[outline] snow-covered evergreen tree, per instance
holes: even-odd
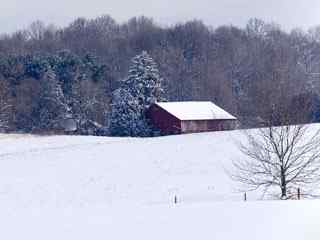
[[[60,84],[53,70],[50,67],[44,74],[40,81],[41,92],[40,99],[40,127],[43,129],[52,129],[59,128],[62,121],[72,116],[70,107],[68,105],[63,92]]]
[[[126,136],[136,136],[139,129],[137,129],[137,123],[139,120],[139,114],[137,114],[137,110],[139,107],[138,103],[126,89],[120,88],[113,93],[113,100],[111,116],[111,132],[113,135]]]
[[[95,111],[95,107],[100,106],[104,104],[100,96],[103,91],[104,90],[96,87],[94,89],[92,85],[93,84],[85,73],[82,73],[75,77],[73,81],[71,93],[69,100],[73,115],[74,120],[77,122],[77,129],[78,133],[84,134],[88,134],[92,135],[97,134],[96,131],[100,130],[103,126],[96,121],[94,111]],[[90,125],[91,127],[87,126]]]
[[[86,113],[84,107],[85,102],[82,96],[81,86],[81,82],[86,79],[86,75],[84,74],[80,74],[82,75],[77,76],[74,78],[71,90],[71,95],[70,93],[69,101],[71,104],[73,115],[74,118],[77,122],[78,127],[82,125],[82,124],[86,119]]]
[[[121,81],[120,86],[113,94],[110,130],[113,135],[128,136],[138,136],[142,137],[154,135],[155,129],[150,125],[146,116],[146,110],[154,103],[158,101],[165,101],[164,92],[162,85],[162,78],[161,78],[156,64],[145,50],[142,54],[138,55],[132,59],[132,63],[129,70],[129,77]]]
[[[132,63],[129,70],[129,74],[128,78],[122,81],[122,88],[126,89],[130,92],[133,97],[139,99],[140,103],[146,107],[148,107],[156,101],[164,101],[164,91],[162,87],[162,79],[160,76],[159,71],[157,65],[147,52],[143,50],[142,54],[138,55],[132,59]]]

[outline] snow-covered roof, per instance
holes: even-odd
[[[216,120],[220,119],[227,120],[236,120],[236,117],[235,117],[224,110],[213,103],[208,101],[188,101],[184,102],[159,102],[155,103],[163,109],[176,117],[181,120]]]

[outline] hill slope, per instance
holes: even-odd
[[[256,239],[260,235],[259,239],[288,239],[317,239],[320,233],[316,225],[320,215],[320,201],[280,202],[232,202],[242,200],[242,194],[236,192],[236,186],[228,177],[225,170],[229,168],[232,159],[242,157],[235,143],[243,138],[241,131],[230,131],[165,137],[147,139],[60,136],[42,137],[27,135],[0,135],[0,208],[2,212],[0,222],[8,239],[96,239]],[[178,197],[178,205],[173,204],[174,195]],[[249,201],[258,197],[249,193]]]
[[[238,132],[220,132],[147,139],[61,136],[45,137],[11,135],[1,136],[0,165],[0,200],[7,199],[10,205],[19,204],[27,205],[44,206],[66,205],[115,204],[121,202],[134,203],[168,203],[176,194],[185,201],[230,200],[236,199],[241,200],[242,196],[238,193],[233,194],[229,179],[224,170],[224,166],[228,164],[230,160],[238,155],[238,150],[234,143]]]

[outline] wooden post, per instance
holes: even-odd
[[[177,204],[178,200],[177,202],[177,196],[175,194],[174,199],[174,204]]]
[[[244,196],[244,201],[247,201],[247,195],[245,191]]]
[[[298,188],[297,191],[297,197],[299,201],[301,199],[301,195],[300,188]]]

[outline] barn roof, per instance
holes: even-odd
[[[154,103],[177,118],[181,120],[217,120],[221,119],[226,120],[236,120],[236,117],[235,117],[224,110],[213,103],[208,101],[189,101],[185,102],[160,102]]]

